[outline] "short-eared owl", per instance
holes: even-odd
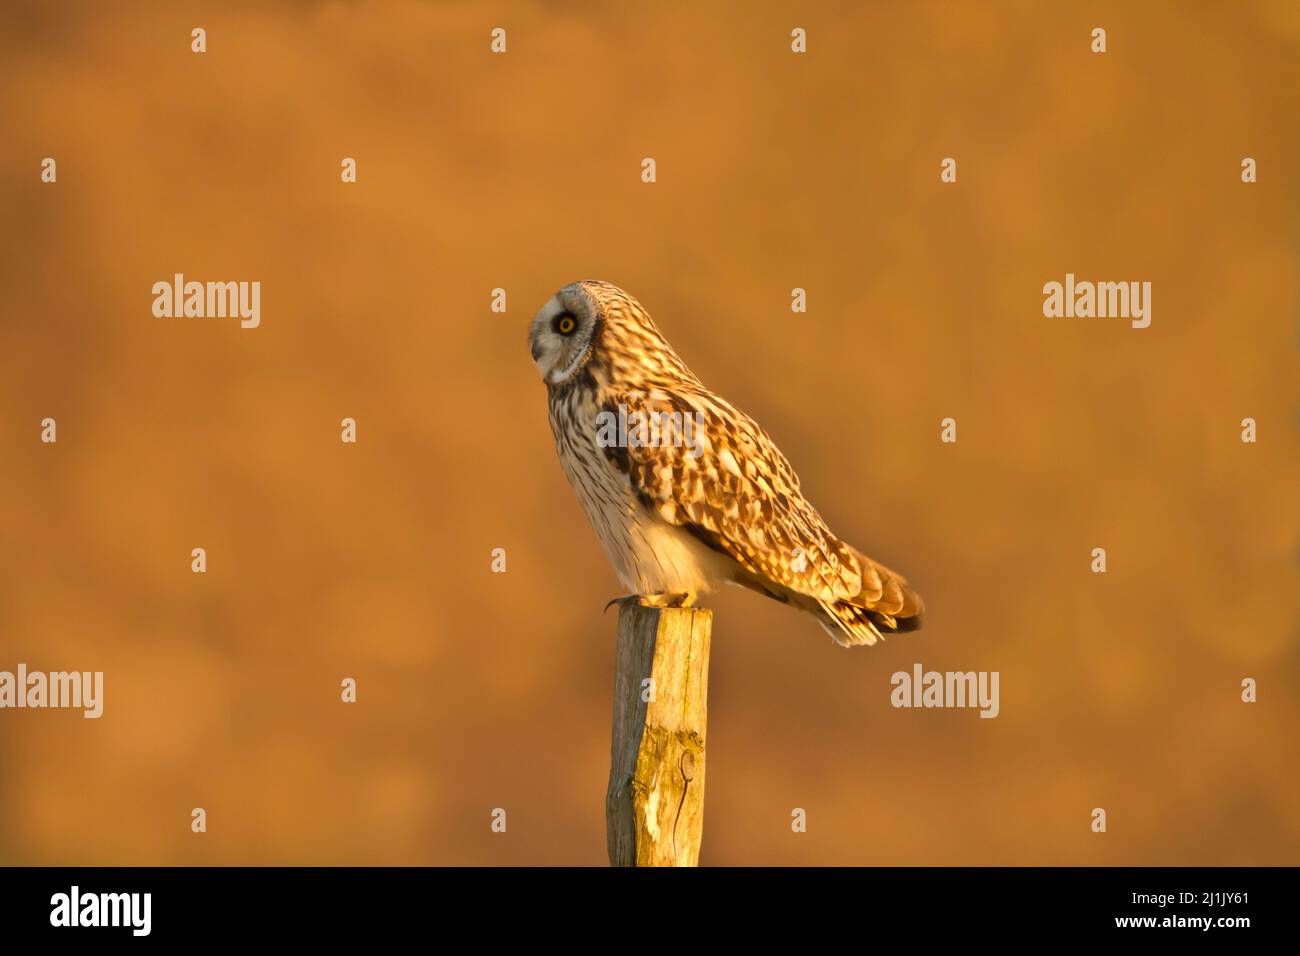
[[[704,386],[678,356],[637,301],[617,287],[597,280],[568,284],[540,310],[531,326],[531,350],[548,390],[549,417],[562,466],[623,585],[643,604],[688,605],[723,581],[741,585],[812,614],[840,645],[872,644],[884,633],[919,628],[923,603],[903,578],[836,537],[801,493],[797,475],[767,434],[750,418]]]

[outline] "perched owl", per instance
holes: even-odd
[[[621,289],[599,280],[570,283],[539,311],[531,326],[531,352],[548,390],[549,417],[561,463],[623,586],[633,593],[621,600],[661,606],[686,606],[724,581],[743,586],[812,614],[840,645],[872,644],[885,633],[919,628],[923,603],[904,578],[837,538],[802,494],[797,476],[771,439],[754,421],[703,385],[677,355],[639,303]]]

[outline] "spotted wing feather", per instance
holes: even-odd
[[[899,630],[898,618],[920,615],[920,603],[905,580],[838,539],[803,495],[792,467],[764,430],[742,412],[701,387],[677,387],[670,391],[659,387],[618,396],[618,401],[645,420],[659,423],[653,444],[626,449],[626,471],[640,501],[663,520],[685,529],[732,558],[761,585],[777,595],[788,592],[808,598],[822,608],[839,632],[827,628],[844,643],[873,643],[880,626]]]

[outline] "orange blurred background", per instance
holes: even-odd
[[[926,629],[870,649],[839,649],[810,619],[736,589],[715,596],[704,864],[1276,864],[1300,862],[1300,658],[1296,412],[1300,7],[1279,3],[714,4],[381,3],[7,3],[0,13],[4,318],[0,322],[0,669],[104,670],[106,712],[0,711],[0,864],[603,864],[615,618],[600,607],[621,590],[559,469],[526,339],[530,317],[565,282],[606,278],[639,297],[696,374],[767,427],[800,472],[805,491],[840,535],[908,576],[928,602]],[[890,707],[891,673],[923,667],[1001,672],[1001,716]],[[178,272],[190,279],[262,282],[261,328],[243,331],[233,319],[155,319],[151,285]],[[1043,283],[1079,279],[1151,281],[1153,323],[1042,317]],[[958,159],[958,183],[939,183],[942,157]],[[1109,573],[1089,573],[1092,548],[1107,548]],[[790,53],[792,27],[807,28],[809,53]],[[1092,27],[1108,29],[1108,53],[1089,52]],[[939,420],[952,416],[960,442],[940,444]],[[1240,182],[1242,157],[1257,158],[1259,183]],[[357,158],[358,183],[340,183],[342,157]],[[358,420],[358,444],[340,442],[341,418]],[[790,314],[792,288],[807,288],[808,313]],[[1258,444],[1239,441],[1244,416],[1259,421]],[[358,703],[339,702],[341,679],[357,678]],[[39,442],[44,417],[58,419],[58,444]],[[190,573],[193,547],[207,548],[208,574]],[[508,53],[488,51],[495,26],[508,29]],[[1258,680],[1259,703],[1240,702],[1242,678]],[[508,313],[489,312],[492,288],[507,289]],[[191,808],[207,809],[208,833],[190,832]],[[1108,833],[1090,832],[1092,808],[1108,810]],[[508,573],[491,574],[491,549],[506,549]],[[57,159],[57,184],[39,181],[45,156]],[[192,54],[190,29],[202,26],[209,50]],[[640,182],[645,156],[656,158],[658,182]],[[794,807],[807,810],[807,833],[790,831]],[[508,810],[507,833],[489,830],[496,807]]]

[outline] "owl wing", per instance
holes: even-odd
[[[669,524],[684,528],[711,547],[730,556],[760,583],[771,582],[828,606],[841,602],[890,614],[906,609],[908,593],[905,581],[838,539],[803,495],[792,467],[764,430],[741,411],[704,389],[652,389],[616,398],[627,409],[629,447],[615,451],[641,503]],[[658,431],[649,443],[636,441],[634,412],[640,412],[640,421],[659,420]]]

